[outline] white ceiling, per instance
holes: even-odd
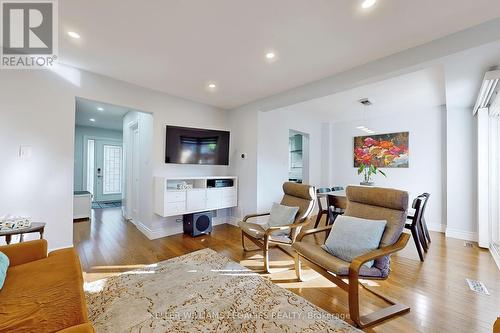
[[[87,126],[108,129],[122,131],[123,129],[123,116],[131,110],[123,107],[94,101],[81,98],[76,98],[76,107],[75,124],[81,126]],[[98,107],[105,109],[102,111],[98,111]],[[89,119],[95,119],[95,122],[90,121]]]
[[[84,69],[182,97],[228,109],[320,79],[380,58],[430,41],[500,16],[500,0],[423,0],[413,1],[379,0],[375,7],[365,11],[360,8],[361,0],[214,0],[207,1],[191,0],[150,0],[141,2],[129,0],[73,0],[59,2],[60,22],[60,56],[62,62]],[[268,63],[263,55],[269,50],[275,50],[279,56],[276,62]],[[208,81],[215,81],[219,87],[216,92],[206,91]],[[82,39],[74,40],[66,35],[68,29],[80,33]]]
[[[408,113],[417,114],[421,111],[426,111],[446,104],[446,99],[444,77],[444,71],[442,67],[433,67],[397,77],[320,98],[297,104],[287,107],[287,110],[300,112],[300,110],[310,112],[321,117],[325,121],[334,122],[359,120],[382,117],[397,113]],[[369,98],[373,105],[366,108],[358,102],[362,98]]]

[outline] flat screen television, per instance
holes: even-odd
[[[226,131],[213,130],[172,126],[166,125],[166,146],[165,163],[184,164],[219,165],[229,165],[229,152],[230,132]]]

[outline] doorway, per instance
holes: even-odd
[[[309,134],[290,129],[289,132],[289,164],[288,177],[289,181],[300,183],[308,183],[309,179]]]
[[[124,108],[76,97],[75,113],[74,200],[74,219],[91,219],[95,210],[113,209],[121,209],[122,204],[124,179],[123,174],[123,117],[129,110]]]

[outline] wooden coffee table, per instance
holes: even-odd
[[[5,239],[8,246],[11,242],[11,239],[13,235],[20,235],[20,242],[23,242],[24,238],[24,234],[36,232],[40,232],[40,239],[43,239],[43,235],[45,226],[47,224],[43,223],[39,223],[33,222],[29,228],[16,229],[12,230],[4,230],[0,231],[0,237],[5,235]]]

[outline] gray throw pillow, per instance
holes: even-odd
[[[269,218],[267,224],[263,226],[266,230],[270,227],[286,226],[292,224],[295,220],[299,207],[293,207],[282,205],[277,203],[273,203],[273,205],[271,209]],[[274,235],[285,235],[289,233],[288,229],[283,231],[277,231],[272,234]]]
[[[331,254],[345,261],[350,262],[357,257],[379,248],[380,241],[384,232],[387,221],[383,220],[374,220],[364,219],[342,215],[335,220],[330,233],[322,248]],[[374,263],[373,260],[363,264],[368,267],[372,267]]]

